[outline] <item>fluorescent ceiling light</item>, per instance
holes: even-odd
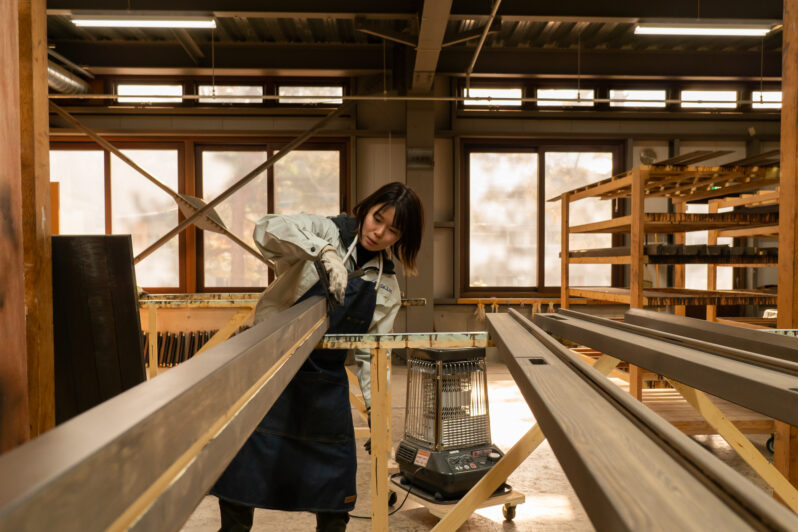
[[[670,24],[642,23],[635,27],[635,34],[642,35],[671,35],[694,36],[764,36],[772,30],[772,25],[753,25],[739,24],[735,25],[727,24],[706,24],[694,23]]]
[[[214,17],[170,17],[148,16],[112,16],[108,15],[96,16],[90,16],[78,15],[71,19],[76,26],[87,27],[127,27],[150,28],[216,28],[216,23]]]

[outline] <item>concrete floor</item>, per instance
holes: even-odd
[[[526,502],[517,507],[515,520],[504,521],[500,505],[479,510],[458,530],[465,532],[502,531],[590,531],[594,529],[547,442],[545,442],[508,478],[508,483],[526,496]],[[505,366],[500,363],[490,363],[488,369],[490,413],[493,442],[506,452],[533,424],[534,418]],[[271,511],[257,509],[255,515],[253,531],[311,531],[315,529],[315,518],[312,514]],[[422,507],[409,501],[399,511],[390,517],[390,530],[405,532],[430,530],[439,520]],[[397,445],[403,433],[406,374],[405,366],[396,365],[391,369],[393,442]],[[695,439],[711,452],[751,479],[761,489],[769,491],[764,482],[743,462],[719,436],[700,436]],[[210,532],[218,530],[220,525],[217,498],[209,496],[204,498],[183,528],[182,532]],[[370,514],[369,477],[370,458],[358,443],[358,499],[353,515],[366,516]],[[363,519],[351,519],[347,530],[354,532],[371,530],[370,521]],[[766,456],[771,456],[764,448],[767,437],[754,435],[751,439]],[[360,417],[354,413],[356,427],[360,422]]]

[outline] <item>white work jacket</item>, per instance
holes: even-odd
[[[319,259],[324,248],[333,246],[341,258],[346,256],[347,250],[335,223],[327,217],[312,214],[303,213],[294,215],[267,214],[257,222],[253,235],[255,243],[264,256],[275,263],[276,278],[266,289],[257,303],[254,318],[255,325],[278,312],[288,308],[319,280],[317,272],[312,262]],[[376,304],[373,318],[368,330],[369,334],[391,333],[394,321],[401,305],[400,289],[395,274],[379,273],[380,258],[379,254],[362,267],[367,270],[361,279],[365,281],[378,282]],[[366,350],[355,350],[355,358],[358,364],[358,377],[367,407],[370,407],[370,353]],[[355,250],[346,261],[347,270],[354,271],[356,263]]]

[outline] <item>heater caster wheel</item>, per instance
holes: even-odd
[[[390,507],[392,507],[396,504],[397,500],[397,493],[393,491],[390,491],[389,494],[388,503]]]
[[[774,454],[775,450],[775,435],[771,435],[767,441],[766,442],[766,446],[767,450]]]
[[[516,505],[504,504],[502,508],[502,513],[505,519],[509,521],[512,521],[516,515]]]

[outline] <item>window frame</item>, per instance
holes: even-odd
[[[559,286],[545,286],[545,210],[546,196],[545,153],[550,152],[611,152],[613,159],[612,176],[623,171],[625,146],[624,141],[609,139],[507,139],[461,138],[459,143],[460,155],[460,256],[460,278],[459,295],[464,298],[493,296],[500,297],[559,297]],[[473,287],[469,285],[470,259],[470,153],[538,153],[538,183],[537,242],[537,282],[536,286],[518,287],[499,286]],[[619,200],[613,200],[612,217],[619,215],[615,203]],[[616,268],[612,269],[613,286],[617,280]],[[614,237],[612,246],[619,245]]]
[[[294,139],[283,137],[167,136],[155,139],[147,136],[109,136],[105,139],[119,149],[178,149],[178,193],[200,197],[201,187],[201,153],[203,147],[214,146],[223,151],[233,151],[240,149],[263,150],[265,146],[271,146],[271,153],[289,144]],[[203,257],[199,252],[202,232],[192,225],[178,235],[179,241],[179,286],[169,287],[142,287],[149,293],[248,292],[259,291],[260,287],[218,287],[204,288],[199,281],[200,272],[204,269]],[[342,212],[349,212],[352,206],[350,181],[351,139],[347,137],[311,138],[296,151],[327,149],[336,149],[340,155],[339,179],[340,185],[339,207]],[[105,234],[112,234],[111,175],[111,154],[99,146],[92,139],[63,135],[55,135],[50,138],[50,150],[94,150],[103,152],[104,170]],[[181,223],[186,218],[178,211],[178,219]],[[273,175],[273,168],[268,171]]]
[[[264,142],[242,143],[233,144],[225,142],[197,143],[194,150],[195,160],[195,189],[197,197],[201,197],[203,189],[202,154],[206,151],[266,151],[268,160],[274,153],[289,143],[283,140],[277,141],[273,140]],[[350,196],[348,186],[348,142],[337,139],[319,139],[312,142],[306,142],[300,147],[291,151],[312,151],[327,150],[339,152],[339,211],[348,212],[350,205]],[[209,287],[205,285],[204,270],[204,239],[202,230],[195,228],[196,235],[195,252],[196,259],[195,264],[196,292],[201,293],[234,292],[253,292],[253,287],[232,286],[228,287]],[[267,208],[263,215],[274,212],[274,165],[267,170]],[[269,282],[273,281],[275,273],[269,270]]]

